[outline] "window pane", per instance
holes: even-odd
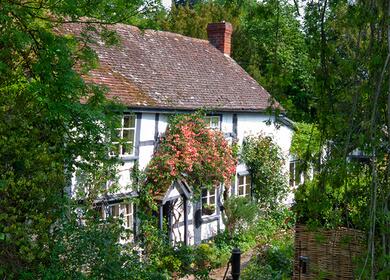
[[[238,195],[244,195],[244,186],[239,186],[238,189]]]
[[[248,196],[250,195],[250,185],[246,185],[245,188],[245,195]]]
[[[207,197],[203,198],[202,199],[202,205],[207,205]]]
[[[118,143],[117,145],[113,145],[111,153],[113,155],[118,155],[120,151],[120,146]]]
[[[126,221],[126,227],[132,229],[132,224],[133,224],[132,220],[132,216],[130,215],[128,215]]]
[[[248,175],[246,177],[246,184],[250,189],[251,183],[251,177],[252,176]]]
[[[132,208],[130,204],[127,204],[126,207],[126,214],[132,214]]]
[[[218,116],[214,116],[211,121],[211,127],[214,128],[218,128],[219,126],[219,118]]]
[[[215,203],[215,196],[210,196],[209,200],[209,204],[212,205],[216,204]]]
[[[111,215],[114,217],[118,217],[119,215],[119,205],[112,205],[111,208]]]
[[[300,172],[301,168],[299,163],[297,162],[295,162],[295,185],[299,185],[300,183],[300,178],[301,176],[300,177],[301,173]]]
[[[135,126],[135,116],[124,116],[124,122],[123,127],[126,128],[134,128]]]
[[[123,130],[123,140],[126,141],[132,141],[133,143],[134,139],[134,130]]]
[[[240,176],[238,177],[239,181],[239,185],[243,185],[244,183],[244,176]]]

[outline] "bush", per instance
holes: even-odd
[[[239,234],[245,231],[245,229],[249,229],[250,225],[255,219],[258,215],[258,210],[257,206],[250,198],[246,197],[238,197],[234,196],[227,199],[224,203],[224,214],[223,216],[226,229],[230,237],[233,238],[234,234]]]
[[[293,267],[293,233],[288,232],[279,237],[275,238],[271,243],[261,246],[256,256],[242,272],[242,280],[265,280],[274,279],[278,280],[287,279],[291,279]]]
[[[260,134],[257,136],[251,136],[246,138],[243,144],[242,152],[241,156],[243,161],[249,169],[252,179],[252,193],[262,209],[273,209],[278,206],[287,193],[288,191],[288,185],[287,174],[283,172],[284,160],[280,148],[273,142],[272,138]]]

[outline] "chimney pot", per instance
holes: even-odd
[[[231,38],[233,30],[233,28],[231,24],[227,22],[221,22],[219,23],[212,23],[208,24],[207,29],[208,39],[211,44],[223,53],[229,56],[230,56],[231,52]]]

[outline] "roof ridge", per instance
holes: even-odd
[[[209,43],[210,42],[206,39],[204,39],[193,37],[189,37],[191,36],[184,35],[170,31],[162,30],[157,30],[149,28],[147,28],[143,29],[137,26],[124,23],[118,23],[114,25],[120,26],[119,25],[123,27],[132,29],[140,33],[140,34],[151,33],[155,33],[172,37],[180,37],[188,39],[205,43]]]

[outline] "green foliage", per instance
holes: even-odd
[[[144,279],[153,273],[158,274],[148,263],[141,263],[138,252],[130,245],[121,245],[118,241],[124,234],[122,227],[119,222],[114,220],[100,221],[96,214],[92,209],[91,213],[86,213],[82,222],[75,212],[61,220],[61,227],[58,234],[51,252],[50,264],[46,267],[40,267],[41,270],[38,277],[36,274],[32,279],[39,277],[45,279],[94,279],[101,278],[116,279],[121,278]]]
[[[260,280],[279,279],[277,280],[291,279],[293,267],[293,254],[294,250],[293,245],[292,238],[286,239],[284,244],[272,245],[266,248],[262,248],[254,260],[252,260],[247,267],[243,270],[241,279],[245,280]]]
[[[258,215],[258,209],[256,204],[248,197],[239,197],[233,196],[224,201],[224,209],[223,213],[224,223],[227,231],[231,237],[238,233],[239,234],[249,227]]]
[[[334,228],[340,226],[344,226],[366,230],[368,225],[367,222],[368,217],[367,205],[370,193],[367,187],[370,179],[363,174],[355,175],[354,180],[349,180],[340,186],[331,185],[330,183],[323,185],[319,184],[317,177],[312,181],[306,182],[298,188],[295,194],[295,203],[293,208],[297,215],[298,221],[302,223],[317,227]]]
[[[108,180],[115,182],[115,159],[108,156],[110,148],[106,135],[111,135],[118,120],[114,114],[120,113],[120,107],[104,99],[105,89],[94,85],[85,83],[76,68],[83,72],[97,65],[96,56],[87,45],[85,37],[75,38],[59,34],[57,27],[63,23],[89,19],[106,24],[119,21],[130,21],[144,3],[138,0],[82,1],[1,1],[0,14],[0,198],[0,278],[36,279],[41,277],[52,278],[82,278],[88,277],[107,278],[111,268],[118,268],[117,276],[126,276],[124,267],[132,266],[133,262],[125,262],[125,255],[121,256],[117,245],[114,241],[117,237],[116,226],[102,225],[102,231],[108,236],[98,237],[98,224],[89,219],[81,226],[72,222],[75,211],[80,210],[78,205],[68,201],[67,194],[73,173],[77,168],[85,183],[78,188],[84,193],[85,213],[92,209],[91,203]],[[104,38],[112,37],[103,28]],[[69,244],[70,238],[75,243]],[[129,252],[129,259],[134,259]],[[62,258],[69,260],[66,264]]]
[[[253,227],[253,232],[255,232],[257,246],[255,250],[255,254],[247,266],[242,272],[242,279],[254,280],[263,279],[291,279],[293,266],[294,248],[294,235],[292,229],[295,225],[294,220],[294,214],[286,208],[282,207],[271,212],[264,213],[258,221]]]
[[[321,136],[319,131],[315,124],[311,124],[300,122],[295,123],[295,129],[291,144],[290,153],[293,154],[299,160],[305,162],[307,166],[316,164],[321,154],[322,146],[321,140]]]
[[[280,148],[275,144],[271,138],[260,134],[261,135],[247,137],[244,141],[242,149],[241,158],[248,168],[252,177],[252,191],[256,200],[263,209],[272,209],[278,206],[283,198],[284,198],[288,190],[287,178],[283,171],[284,161]]]

